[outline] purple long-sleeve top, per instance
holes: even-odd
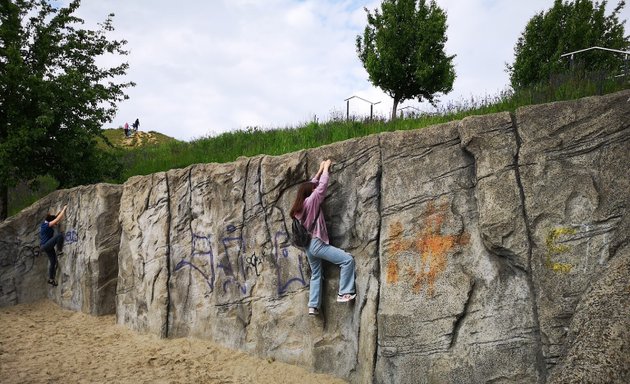
[[[311,226],[319,210],[320,212],[317,222],[314,226],[312,233],[312,236],[320,239],[324,243],[329,244],[329,239],[323,212],[321,212],[321,205],[325,198],[329,179],[329,175],[328,171],[324,171],[319,178],[316,176],[310,181],[317,185],[311,194],[304,200],[303,211],[299,213],[298,218],[307,229]],[[306,218],[303,218],[305,210],[307,213]]]

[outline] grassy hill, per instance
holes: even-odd
[[[125,137],[123,128],[117,129],[103,129],[103,136],[112,144],[114,148],[107,145],[103,139],[98,138],[98,145],[109,150],[121,150],[125,153],[144,148],[159,147],[171,143],[180,143],[178,140],[158,132],[151,131],[147,132],[139,131],[129,137]],[[49,176],[40,176],[34,180],[22,182],[9,190],[8,197],[9,216],[14,215],[22,209],[30,205],[42,197],[57,189],[59,184],[55,179]]]
[[[107,140],[116,148],[127,149],[133,149],[148,146],[158,146],[167,143],[177,142],[177,140],[161,133],[153,131],[146,132],[140,131],[133,133],[128,137],[125,137],[123,128],[118,128],[116,129],[104,129],[102,133]],[[98,144],[105,146],[104,142]]]

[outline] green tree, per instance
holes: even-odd
[[[356,47],[358,55],[368,73],[371,83],[380,88],[393,99],[392,119],[396,118],[396,111],[400,102],[416,98],[420,101],[424,99],[433,104],[437,93],[446,94],[451,91],[455,77],[455,73],[452,61],[455,56],[447,56],[443,48],[446,42],[447,14],[432,1],[428,5],[425,0],[384,0],[381,5],[381,12],[376,8],[372,14],[366,7],[367,23],[363,35],[357,36]]]
[[[96,62],[100,57],[128,54],[123,48],[127,41],[108,40],[107,34],[113,30],[112,13],[94,30],[82,28],[83,20],[73,15],[80,5],[80,0],[71,1],[67,7],[56,8],[46,0],[0,0],[0,220],[7,217],[7,188],[22,180],[30,180],[39,175],[51,175],[64,187],[100,181],[117,175],[121,169],[113,155],[96,148],[96,138],[101,135],[101,127],[112,120],[117,108],[116,103],[126,99],[125,88],[135,85],[131,82],[115,82],[115,78],[126,74],[129,65],[125,63],[112,67],[102,67]]]
[[[607,1],[600,3],[589,0],[577,0],[573,2],[564,2],[555,0],[553,7],[545,12],[541,12],[533,16],[526,25],[525,30],[519,38],[514,49],[515,57],[513,64],[507,66],[512,87],[517,89],[548,80],[551,75],[571,71],[569,58],[559,58],[562,54],[597,46],[610,49],[627,50],[630,46],[630,39],[625,35],[623,24],[619,19],[619,15],[625,5],[625,1],[620,1],[611,14],[606,16],[605,9]],[[624,63],[623,55],[597,50],[591,50],[576,56],[580,69],[586,71],[618,71]]]

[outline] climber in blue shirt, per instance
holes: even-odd
[[[59,251],[59,256],[61,256],[63,252],[62,251],[64,238],[64,234],[60,232],[56,235],[53,227],[57,225],[64,217],[67,206],[66,204],[61,211],[56,215],[48,214],[45,220],[40,227],[40,247],[47,253],[49,260],[48,284],[54,286],[58,285],[55,279],[55,275],[57,263],[57,254],[55,251],[55,246]]]

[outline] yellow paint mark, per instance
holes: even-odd
[[[556,262],[551,264],[551,269],[555,272],[561,272],[566,273],[570,272],[573,267],[571,264],[565,263],[558,263]]]
[[[569,252],[571,248],[569,246],[562,244],[557,244],[556,242],[562,235],[571,235],[576,233],[576,229],[565,227],[558,227],[549,231],[545,240],[547,249],[545,263],[546,267],[555,272],[568,273],[573,268],[573,264],[553,262],[551,257]]]

